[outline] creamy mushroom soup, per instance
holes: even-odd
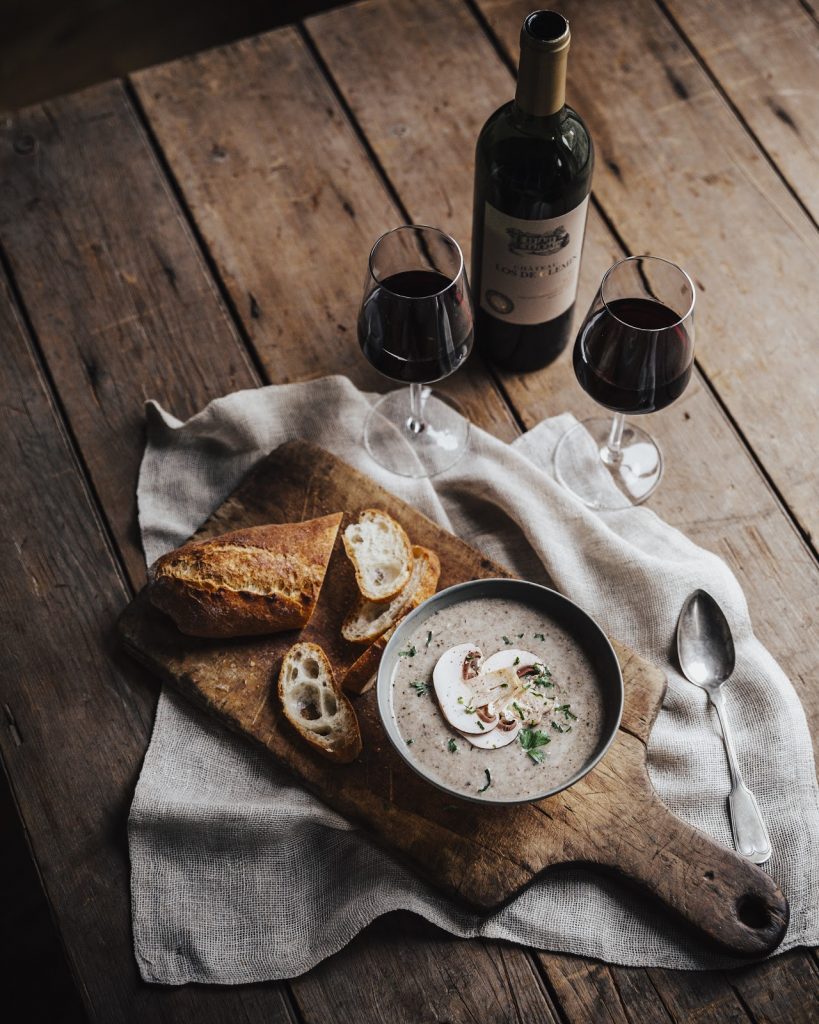
[[[589,761],[601,738],[603,706],[591,662],[569,633],[524,603],[495,598],[480,598],[453,604],[426,617],[399,651],[391,689],[392,714],[411,756],[437,783],[468,796],[497,801],[528,799],[566,782]]]

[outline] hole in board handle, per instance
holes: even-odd
[[[770,910],[766,903],[761,897],[754,895],[745,895],[738,899],[736,907],[739,920],[747,927],[758,930],[764,929],[770,926],[772,922]]]

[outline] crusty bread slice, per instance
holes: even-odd
[[[278,693],[286,719],[303,739],[326,758],[339,763],[350,763],[358,757],[362,749],[360,729],[354,709],[335,681],[331,664],[320,646],[307,642],[300,642],[291,647],[284,657],[278,680]]]
[[[207,540],[189,543],[161,557],[151,566],[149,596],[153,604],[169,615],[184,634],[202,637],[219,638],[271,633],[304,627],[309,621],[317,603],[342,517],[341,512],[300,523],[263,525],[235,531]]]
[[[358,521],[349,525],[342,534],[346,552],[354,567],[358,586],[363,596],[372,601],[386,601],[398,594],[408,582],[412,568],[412,554],[410,542],[402,526],[386,513],[376,509],[368,509],[361,512]]]
[[[412,571],[406,586],[389,601],[379,602],[361,599],[342,624],[342,635],[349,641],[360,643],[370,643],[396,624],[402,618],[435,592],[440,574],[440,562],[435,552],[420,546],[413,546],[412,551]]]
[[[362,694],[368,691],[374,685],[382,654],[396,627],[394,626],[375,640],[360,656],[349,669],[342,680],[342,688],[356,694]]]

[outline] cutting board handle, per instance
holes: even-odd
[[[783,940],[789,920],[789,904],[775,882],[761,869],[729,848],[719,846],[697,829],[675,816],[659,799],[645,769],[645,749],[639,740],[621,731],[617,741],[621,749],[620,759],[606,759],[573,789],[583,790],[585,820],[594,822],[594,830],[584,829],[578,841],[577,857],[622,875],[649,891],[725,951],[740,957],[761,957],[771,952]],[[589,800],[594,802],[596,814],[589,814]]]

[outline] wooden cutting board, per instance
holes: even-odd
[[[458,801],[426,783],[408,768],[393,749],[379,722],[374,691],[353,699],[360,720],[364,749],[359,761],[349,766],[333,766],[297,739],[278,711],[275,683],[282,656],[299,635],[293,632],[255,639],[208,641],[183,636],[169,619],[151,607],[144,589],[124,612],[119,624],[121,639],[135,657],[231,728],[265,748],[278,763],[295,773],[319,798],[360,826],[434,884],[477,908],[488,910],[502,905],[547,868],[582,863],[615,873],[647,890],[716,945],[741,957],[763,955],[780,943],[787,925],[789,905],[766,873],[674,816],[657,797],[646,771],[646,742],[667,688],[664,675],[624,646],[614,643],[625,681],[625,707],[620,731],[602,762],[579,783],[548,800],[510,807],[483,807]],[[256,465],[237,489],[194,535],[203,538],[248,525],[302,520],[344,510],[342,528],[365,507],[382,507],[403,524],[412,541],[437,550],[442,567],[439,589],[465,580],[510,574],[326,451],[303,441],[283,445]],[[314,618],[300,636],[323,645],[340,678],[362,649],[341,639],[339,625],[355,597],[355,581],[340,540],[340,531]]]

